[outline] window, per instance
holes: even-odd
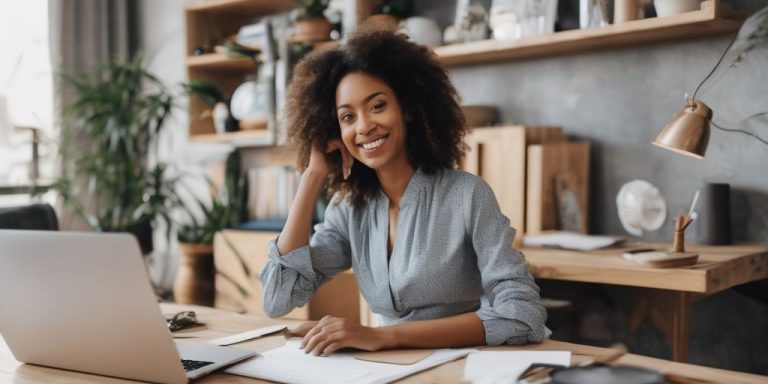
[[[48,0],[27,0],[0,3],[0,46],[2,50],[0,57],[0,187],[27,185],[35,175],[33,168],[33,132],[43,138],[53,138],[53,81],[49,47]],[[40,152],[52,153],[56,150],[48,145],[41,145]],[[51,164],[44,164],[42,175],[50,177]],[[9,205],[9,195],[0,199],[0,205]],[[8,188],[4,188],[8,194],[15,190]],[[15,202],[22,197],[11,199]]]

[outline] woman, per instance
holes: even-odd
[[[464,122],[455,89],[429,49],[410,43],[402,36],[380,30],[356,33],[344,46],[312,53],[297,66],[285,106],[290,135],[299,144],[299,164],[304,170],[286,225],[278,239],[270,244],[268,261],[261,275],[264,291],[264,310],[274,318],[306,304],[319,285],[352,266],[362,294],[384,325],[372,329],[345,319],[326,316],[303,338],[302,347],[307,352],[326,356],[344,347],[372,350],[401,347],[433,348],[542,342],[546,314],[522,255],[510,246],[515,235],[488,185],[477,177],[454,169],[463,155]],[[324,218],[310,238],[311,217],[319,194],[327,184],[335,192]]]

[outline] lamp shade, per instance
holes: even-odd
[[[675,117],[669,122],[655,138],[652,143],[660,147],[686,155],[700,159],[704,157],[710,136],[710,121],[712,117],[712,111],[707,105],[698,100],[692,100],[688,105],[675,115]]]

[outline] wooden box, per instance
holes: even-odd
[[[469,147],[461,169],[482,177],[490,186],[494,192],[499,203],[502,213],[510,219],[511,226],[518,231],[517,241],[521,240],[521,235],[526,232],[525,223],[526,193],[527,146],[547,142],[558,142],[566,139],[560,127],[504,126],[503,127],[475,128],[466,136],[465,142]]]

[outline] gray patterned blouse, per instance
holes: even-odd
[[[515,233],[503,214],[490,187],[478,177],[457,170],[444,170],[430,176],[417,169],[402,196],[392,253],[388,262],[387,251],[389,213],[387,196],[382,192],[363,209],[357,210],[345,199],[339,202],[336,195],[327,209],[324,222],[317,225],[308,245],[281,256],[274,241],[270,243],[268,261],[261,275],[264,292],[264,310],[269,316],[278,317],[307,303],[319,285],[346,269],[353,267],[359,289],[373,310],[387,324],[413,320],[435,319],[474,311],[484,323],[486,343],[490,345],[540,342],[544,339],[546,313],[539,296],[539,290],[528,270],[523,255],[510,246]]]

